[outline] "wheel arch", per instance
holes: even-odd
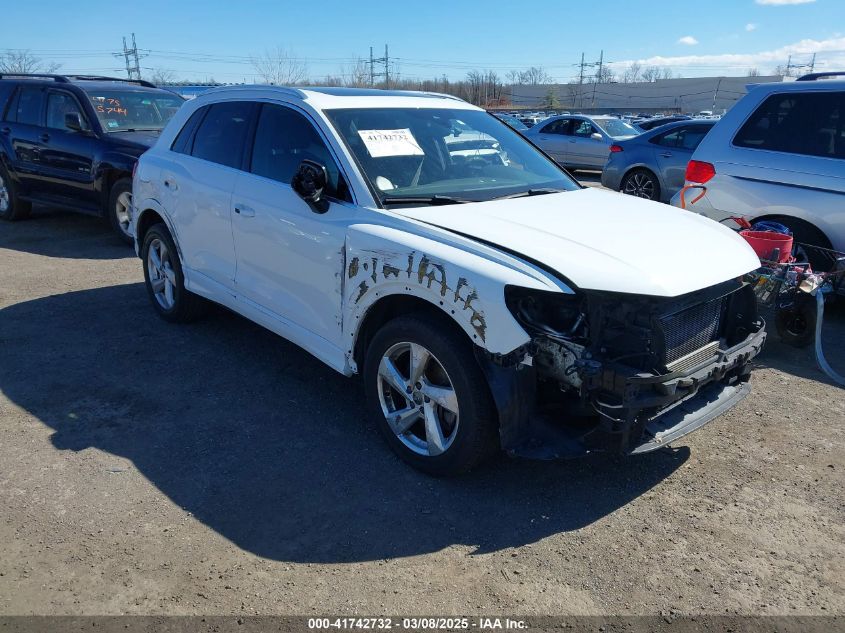
[[[660,189],[659,193],[662,195],[665,188],[661,175],[649,165],[642,163],[638,163],[628,167],[623,173],[620,179],[620,192],[623,188],[625,179],[634,171],[646,171],[655,177],[658,183]]]
[[[801,217],[772,213],[767,213],[753,218],[753,222],[762,221],[771,221],[786,225],[793,224],[804,225],[811,229],[819,232],[826,241],[826,244],[816,245],[828,249],[832,248],[832,243],[826,231],[815,223]]]
[[[176,245],[180,259],[183,259],[181,248],[177,234],[167,214],[155,200],[148,199],[143,201],[135,207],[137,216],[133,219],[136,245],[136,253],[140,257],[145,235],[149,228],[158,223],[164,224],[173,240]]]

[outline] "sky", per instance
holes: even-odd
[[[273,0],[142,0],[137,2],[42,0],[0,0],[0,53],[24,48],[46,61],[58,62],[65,73],[125,74],[124,60],[111,54],[122,49],[122,37],[135,33],[142,72],[148,75],[156,68],[171,71],[176,79],[240,83],[258,80],[251,59],[277,47],[307,64],[310,78],[349,73],[356,58],[368,58],[371,45],[379,57],[388,44],[393,73],[406,78],[464,77],[469,69],[495,70],[503,79],[509,71],[539,65],[558,81],[565,82],[576,76],[582,51],[589,63],[597,61],[602,51],[616,73],[631,61],[669,67],[680,76],[745,75],[751,67],[767,74],[793,54],[793,63],[808,64],[816,52],[816,70],[845,70],[845,0],[709,0],[705,3],[682,0],[651,0],[646,3],[616,0],[589,3],[569,1],[526,3],[509,0],[426,0],[417,2],[326,0],[315,2]]]

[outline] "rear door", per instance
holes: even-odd
[[[712,128],[712,124],[691,123],[673,129],[652,139],[651,142],[655,145],[654,149],[655,161],[658,167],[658,175],[661,180],[664,199],[670,198],[685,184],[685,177],[686,167],[694,152],[707,133]]]
[[[534,137],[538,146],[560,164],[565,165],[569,158],[569,144],[570,138],[571,120],[567,118],[560,118],[547,123],[541,123],[537,125],[542,126],[539,131]]]
[[[81,205],[94,209],[98,208],[98,199],[94,189],[93,162],[97,140],[92,131],[91,122],[87,120],[81,105],[73,94],[64,90],[51,89],[47,91],[46,116],[46,128],[43,140],[44,144],[40,153],[40,168],[45,179],[45,188],[51,194],[71,201],[75,205]],[[77,114],[82,122],[84,131],[79,132],[68,129],[65,125],[65,114]]]
[[[46,131],[44,124],[45,88],[41,85],[34,84],[32,85],[19,85],[7,110],[0,132],[8,138],[8,143],[11,149],[12,176],[17,179],[20,193],[24,195],[34,195],[43,189],[44,183],[40,168],[40,154],[43,147]]]
[[[242,101],[225,101],[206,106],[193,115],[182,131],[189,131],[189,139],[179,134],[172,149],[182,155],[168,165],[163,165],[161,177],[163,184],[162,205],[171,211],[185,265],[189,270],[190,282],[217,294],[221,287],[231,289],[234,284],[236,264],[232,231],[232,196],[236,180],[242,168],[256,104]]]

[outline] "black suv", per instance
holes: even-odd
[[[185,101],[181,96],[145,81],[132,81],[105,77],[83,76],[0,74],[0,219],[16,220],[28,217],[33,202],[47,203],[106,217],[120,236],[128,243],[133,242],[129,230],[132,170],[138,157],[155,142],[161,130]]]

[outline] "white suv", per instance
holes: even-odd
[[[845,252],[845,81],[824,79],[828,75],[841,75],[845,73],[822,73],[808,76],[794,82],[757,85],[722,118],[699,145],[687,167],[686,183],[697,188],[685,192],[686,208],[718,221],[740,216],[753,220],[773,220],[788,226],[798,242]],[[831,263],[809,248],[806,254],[812,263],[822,266]],[[672,200],[673,205],[682,206],[680,191]]]
[[[345,375],[360,373],[372,413],[392,448],[410,464],[436,475],[467,470],[497,450],[538,457],[571,456],[602,449],[630,453],[656,449],[713,419],[748,394],[749,360],[759,352],[766,336],[750,288],[739,279],[760,264],[749,247],[730,230],[704,218],[631,197],[583,188],[524,138],[485,111],[445,95],[371,90],[235,87],[210,90],[184,106],[153,148],[141,157],[134,179],[134,229],[152,305],[168,321],[187,321],[199,315],[207,299],[222,304],[290,340]]]

